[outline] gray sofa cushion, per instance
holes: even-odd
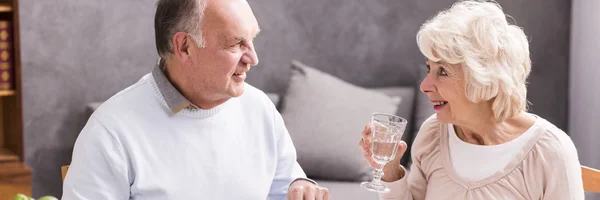
[[[412,147],[412,143],[417,135],[420,128],[424,121],[428,118],[435,113],[432,103],[427,95],[420,91],[420,85],[423,80],[427,75],[427,67],[422,63],[419,67],[419,71],[417,80],[415,83],[416,87],[415,96],[413,121],[409,122],[409,126],[412,126],[412,128],[406,130],[412,130],[412,133],[404,135],[405,140],[409,146],[402,160],[403,165],[408,168],[412,162],[411,157],[412,152],[410,147]],[[410,135],[410,138],[407,138],[407,135]]]
[[[312,178],[345,181],[363,181],[372,179],[372,168],[363,160],[358,144],[361,132],[373,112],[396,113],[401,97],[390,97],[380,92],[356,86],[294,60],[292,64],[292,72],[289,87],[282,99],[281,113],[297,150],[298,161],[308,176]]]
[[[435,111],[431,102],[428,96],[419,90],[416,99],[415,119],[413,124],[415,127],[414,131],[417,131],[425,120],[435,113]],[[420,84],[427,75],[427,68],[422,64],[419,68],[419,77],[417,80],[417,86],[420,86]]]
[[[103,102],[92,102],[86,105],[86,113],[88,119],[93,113],[102,103]]]
[[[273,103],[276,107],[278,107],[280,100],[280,96],[278,94],[274,93],[266,93],[269,98]]]

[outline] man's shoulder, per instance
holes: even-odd
[[[266,95],[264,91],[248,83],[244,83],[244,94],[241,96],[259,96]]]
[[[150,74],[146,74],[136,82],[129,86],[116,93],[98,106],[94,112],[94,114],[103,114],[105,113],[112,116],[116,116],[122,114],[128,113],[140,105],[144,105],[143,101],[150,101],[154,100],[152,90],[149,79],[151,78]]]
[[[239,97],[242,103],[246,104],[248,103],[255,104],[268,105],[267,103],[273,104],[271,97],[270,97],[262,90],[250,84],[246,83],[245,83],[243,95]]]

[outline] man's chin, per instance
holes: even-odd
[[[229,94],[233,97],[237,97],[241,96],[244,92],[244,85],[246,84],[242,83],[240,85],[236,85],[231,88]]]

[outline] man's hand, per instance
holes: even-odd
[[[321,187],[316,185],[311,182],[304,180],[297,180],[292,183],[289,188],[287,198],[289,200],[329,200],[329,192],[327,188]]]

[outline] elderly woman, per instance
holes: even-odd
[[[445,199],[500,199],[563,200],[584,199],[584,194],[578,157],[575,147],[567,134],[543,118],[527,112],[526,82],[531,66],[527,38],[519,27],[509,24],[500,6],[494,2],[461,1],[437,15],[422,26],[417,35],[418,48],[426,58],[428,72],[419,89],[430,98],[436,113],[423,123],[412,147],[412,163],[409,172],[400,165],[399,161],[407,147],[405,142],[400,143],[396,158],[384,167],[383,184],[390,188],[390,192],[380,194],[380,199],[398,200]],[[375,166],[371,156],[371,132],[368,124],[360,142],[365,159]]]

